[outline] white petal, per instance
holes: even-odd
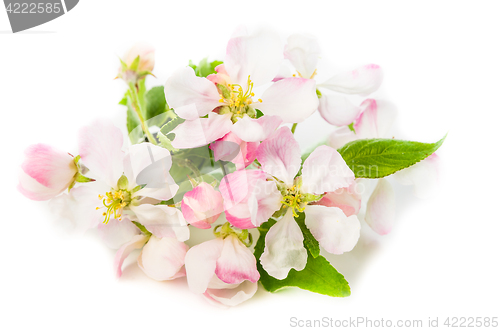
[[[285,279],[292,268],[299,271],[305,268],[307,261],[307,252],[303,245],[303,235],[301,230],[294,218],[291,210],[288,210],[284,217],[269,229],[265,239],[265,247],[264,252],[260,258],[261,263],[264,269],[273,277],[279,279]]]
[[[189,230],[180,210],[166,205],[160,205],[142,204],[137,206],[130,206],[131,210],[135,213],[140,223],[146,227],[146,229],[156,236],[161,238],[174,236],[180,241],[185,241],[189,239]]]
[[[420,198],[427,198],[437,191],[437,187],[439,182],[439,158],[435,153],[425,159],[410,167],[397,172],[394,174],[394,178],[403,185],[414,185],[414,195]]]
[[[222,238],[218,238],[216,239],[207,241],[190,248],[185,257],[185,266],[187,275],[187,279],[189,287],[193,292],[201,294],[205,292],[216,270],[216,262],[220,255],[222,250],[223,244]]]
[[[143,249],[138,259],[139,267],[151,278],[159,281],[175,279],[181,275],[179,273],[184,265],[184,258],[189,247],[185,244],[172,237],[159,238],[155,236],[151,236],[151,237]]]
[[[379,66],[374,64],[370,64],[358,68],[352,71],[341,73],[334,76],[325,82],[319,85],[320,86],[341,93],[366,95],[375,91],[380,87],[382,80],[382,72]]]
[[[318,107],[319,102],[316,92],[316,85],[315,80],[299,78],[286,78],[276,82],[267,89],[262,95],[262,103],[254,105],[266,115],[275,115],[280,116],[284,123],[294,123],[301,122],[310,116]]]
[[[232,126],[231,131],[237,135],[241,139],[246,142],[259,142],[264,140],[283,122],[279,116],[263,116],[257,119],[251,119],[246,113],[243,118],[240,119]]]
[[[223,245],[219,259],[217,260],[215,273],[219,279],[226,283],[233,284],[238,284],[246,280],[253,282],[257,282],[260,276],[256,266],[256,259],[250,250],[238,239],[236,235],[230,235],[223,240]]]
[[[213,303],[217,303],[226,306],[233,307],[251,298],[256,292],[258,288],[258,284],[248,281],[244,281],[236,287],[220,288],[208,288],[204,295],[208,299]]]
[[[116,187],[118,179],[123,175],[123,163],[124,153],[122,152],[123,138],[122,132],[107,119],[101,119],[93,122],[91,125],[81,128],[79,132],[79,152],[83,163],[97,178],[102,180],[107,183],[109,187]]]
[[[339,94],[328,93],[324,93],[319,100],[319,105],[318,109],[322,117],[329,123],[336,126],[344,126],[353,123],[361,112],[361,108],[355,105],[346,97]]]
[[[319,146],[309,156],[304,163],[302,173],[302,178],[303,182],[301,191],[316,194],[322,194],[326,192],[332,192],[340,188],[347,187],[351,185],[354,181],[354,174],[351,169],[347,166],[341,155],[334,149],[328,146]]]
[[[395,120],[397,112],[395,107],[390,103],[385,101],[372,99],[366,99],[361,105],[362,113],[356,121],[354,128],[359,139],[374,138],[387,138],[387,135]]]
[[[332,192],[325,194],[321,200],[312,204],[322,205],[328,207],[335,207],[339,208],[343,211],[346,216],[357,215],[361,207],[361,196],[358,192],[358,185],[356,181],[352,185],[347,188],[342,188]],[[361,186],[359,189],[360,190],[364,189]]]
[[[261,163],[263,171],[281,180],[290,186],[293,184],[294,177],[299,171],[301,164],[301,153],[299,145],[288,127],[282,127],[273,133],[268,139],[261,143],[256,153],[258,161]]]
[[[294,34],[288,37],[287,44],[285,46],[284,57],[290,61],[301,76],[305,78],[312,78],[316,69],[318,60],[321,50],[316,38],[310,35],[298,34]]]
[[[365,220],[370,227],[377,233],[381,235],[388,234],[392,229],[395,219],[395,195],[392,186],[387,180],[382,178],[383,179],[379,179],[378,183],[367,204]]]
[[[206,115],[214,109],[221,105],[219,101],[220,97],[216,87],[212,82],[205,78],[197,77],[191,67],[185,67],[176,71],[167,81],[165,85],[165,94],[168,105],[173,108],[179,117],[189,120],[193,120]]]
[[[230,39],[227,46],[224,64],[227,71],[233,83],[241,84],[245,90],[247,81],[249,76],[256,87],[266,83],[271,82],[278,72],[280,65],[283,60],[283,47],[279,35],[272,31],[260,30],[254,33],[249,35],[241,33],[237,36]]]
[[[116,253],[114,261],[114,266],[118,279],[122,274],[122,265],[124,261],[133,250],[142,248],[148,239],[149,238],[141,234],[135,236],[127,243],[122,246]]]
[[[329,207],[318,205],[308,205],[305,210],[305,223],[307,227],[325,250],[333,254],[341,254],[352,250],[358,241],[360,234],[360,223],[356,215],[346,217],[342,209],[335,207]]]
[[[132,223],[129,219],[125,218],[121,221],[114,219],[110,219],[107,224],[100,223],[98,226],[98,230],[101,238],[105,243],[109,247],[113,249],[118,249],[126,243],[130,241],[134,236],[141,233],[137,226]]]
[[[171,133],[175,133],[175,138],[172,142],[172,146],[175,148],[182,149],[199,147],[204,146],[222,137],[230,131],[232,126],[231,115],[229,114],[221,115],[211,112],[208,118],[202,118],[186,121],[175,128]]]
[[[344,127],[339,128],[332,132],[333,133],[329,136],[328,143],[329,146],[335,149],[338,149],[342,147],[349,142],[350,142],[357,139],[356,134],[352,131],[346,126],[342,126]]]

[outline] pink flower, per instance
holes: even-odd
[[[36,200],[48,200],[58,195],[70,186],[73,182],[78,171],[72,155],[57,150],[50,146],[45,144],[36,144],[28,147],[25,152],[25,160],[21,166],[22,170],[19,175],[19,181],[18,190],[29,199]]]
[[[393,105],[382,100],[367,99],[361,103],[360,108],[361,112],[354,122],[354,132],[347,127],[343,127],[336,130],[330,135],[329,142],[330,146],[337,149],[349,142],[359,139],[384,138],[390,138],[389,131],[396,117],[397,111]],[[378,234],[383,235],[390,233],[395,221],[395,194],[391,184],[386,178],[378,180],[375,188],[368,198],[365,216],[365,220],[370,227]],[[428,196],[438,182],[438,156],[434,154],[410,167],[397,172],[391,176],[404,185],[414,185],[414,191],[416,196],[422,198]],[[363,180],[363,186],[368,186],[367,182]]]
[[[257,270],[255,257],[247,247],[240,241],[236,235],[231,234],[224,238],[220,237],[192,247],[187,253],[185,259],[185,265],[188,284],[191,290],[196,293],[203,294],[212,302],[228,306],[234,306],[252,297],[257,290],[257,282],[261,276]]]
[[[289,78],[273,84],[265,91],[259,99],[255,98],[253,88],[270,83],[278,71],[283,58],[279,35],[272,32],[262,30],[250,35],[242,31],[238,35],[229,40],[224,64],[217,67],[217,74],[205,78],[197,77],[192,68],[188,67],[177,70],[165,83],[165,93],[168,103],[176,112],[178,116],[187,120],[172,131],[176,136],[172,144],[174,148],[191,148],[206,145],[232,132],[245,142],[258,142],[264,140],[282,121],[297,122],[304,120],[317,108],[318,100],[315,91],[315,81],[299,78]],[[266,115],[256,120],[256,108]]]
[[[214,159],[217,161],[221,160],[234,163],[238,171],[245,168],[255,160],[255,152],[260,142],[245,142],[232,132],[230,132],[223,137],[210,144],[209,147],[214,153]]]
[[[374,92],[378,89],[382,81],[382,73],[380,67],[374,64],[369,64],[348,72],[343,72],[333,76],[324,82],[317,85],[318,90],[321,91],[318,110],[323,118],[332,125],[342,126],[347,125],[353,122],[361,111],[359,107],[355,106],[346,95],[359,95],[364,96]],[[295,34],[290,36],[284,52],[285,56],[295,68],[299,77],[310,79],[314,79],[317,73],[317,63],[321,52],[319,44],[314,37],[307,35]],[[276,80],[282,79],[287,76],[282,74]]]
[[[221,194],[217,191],[209,184],[205,182],[202,182],[184,195],[181,206],[182,214],[188,223],[198,228],[205,229],[209,229],[211,226],[218,218],[223,211],[223,203]]]

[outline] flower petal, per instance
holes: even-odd
[[[266,180],[267,177],[265,173],[259,170],[241,170],[226,175],[221,181],[219,188],[224,200],[224,208],[227,220],[234,226],[244,229],[253,228],[259,226],[270,218],[273,213],[281,208],[281,195],[277,189],[275,183]]]
[[[378,180],[378,183],[367,204],[365,219],[366,223],[377,233],[381,235],[388,234],[392,229],[395,219],[395,195],[392,186],[387,180],[382,178]]]
[[[225,68],[233,83],[240,84],[245,89],[247,85],[247,80],[249,76],[255,87],[266,83],[271,82],[278,72],[280,65],[283,60],[282,45],[279,35],[273,31],[259,30],[252,34],[240,33],[236,36],[230,39],[228,43],[224,62]]]
[[[260,258],[261,263],[263,267],[268,273],[271,276],[278,279],[285,279],[292,268],[298,271],[305,269],[307,261],[307,252],[303,245],[303,235],[301,230],[294,218],[291,210],[288,210],[284,217],[271,227],[268,232],[265,239],[265,247],[264,252]]]
[[[284,57],[290,61],[297,71],[302,77],[310,79],[314,75],[321,50],[318,42],[316,38],[312,36],[303,34],[294,34],[288,37],[287,44],[284,51]]]
[[[118,279],[122,274],[122,265],[124,261],[133,250],[142,248],[149,238],[141,234],[139,235],[135,235],[129,242],[125,244],[116,252],[114,262],[114,266]]]
[[[113,249],[118,249],[122,246],[128,242],[135,236],[141,234],[140,230],[129,219],[125,218],[121,221],[114,219],[110,219],[107,224],[100,223],[98,226],[98,230],[101,238],[105,243],[109,247]]]
[[[319,105],[318,109],[322,117],[329,123],[336,126],[341,126],[348,125],[354,122],[360,113],[362,108],[356,106],[347,98],[339,94],[328,93],[324,93],[319,100]]]
[[[362,113],[356,121],[354,128],[359,139],[374,138],[386,138],[388,133],[394,122],[397,112],[395,107],[391,104],[385,101],[372,99],[366,99],[361,105]]]
[[[247,114],[244,117],[240,119],[232,126],[231,131],[237,135],[241,139],[246,142],[259,142],[264,140],[272,133],[276,130],[276,128],[283,122],[279,116],[263,116],[257,119],[251,119]]]
[[[218,304],[225,306],[233,307],[251,298],[256,292],[258,288],[258,283],[253,283],[249,281],[244,281],[236,287],[220,288],[208,288],[204,295],[209,301],[213,303]]]
[[[175,128],[171,133],[175,133],[175,138],[172,142],[172,147],[179,149],[184,149],[204,146],[222,137],[231,130],[232,125],[231,116],[230,114],[221,115],[211,112],[208,118],[202,118],[186,121]]]
[[[255,106],[266,115],[275,115],[280,116],[284,123],[294,123],[301,122],[311,115],[318,107],[319,102],[316,92],[316,85],[315,80],[299,78],[286,78],[276,82],[264,91],[261,98],[263,102]]]
[[[334,149],[338,149],[342,147],[349,142],[353,141],[357,139],[356,134],[352,131],[346,126],[341,127],[337,129],[330,134],[328,141],[328,145]]]
[[[299,171],[301,164],[301,153],[299,145],[288,127],[282,127],[273,133],[268,139],[261,143],[256,154],[258,160],[262,166],[262,170],[271,175],[281,180],[290,186],[293,184],[294,177]]]
[[[222,238],[218,238],[216,239],[207,241],[190,248],[185,257],[185,265],[188,284],[191,291],[201,294],[205,292],[216,270],[216,262],[220,255],[222,250],[223,244]]]
[[[426,198],[430,196],[435,192],[439,182],[439,159],[438,155],[434,153],[425,159],[410,167],[397,172],[394,174],[394,178],[403,185],[414,185],[414,195],[420,198]]]
[[[328,207],[336,207],[341,209],[347,217],[353,215],[357,215],[361,207],[361,196],[357,193],[356,188],[356,181],[352,185],[347,188],[341,188],[331,192],[326,193],[321,200],[312,205],[322,205]]]
[[[166,205],[160,205],[143,204],[135,206],[133,204],[130,208],[136,215],[140,223],[146,227],[146,229],[159,238],[175,236],[180,241],[185,241],[189,239],[189,230],[180,210]]]
[[[122,132],[107,119],[101,119],[95,121],[91,124],[80,129],[79,134],[79,151],[81,159],[85,166],[89,168],[92,173],[111,187],[116,187],[118,179],[122,176],[124,170],[123,165],[124,153],[122,152],[123,138]]]
[[[237,135],[232,132],[229,132],[222,138],[210,144],[209,148],[214,152],[214,158],[216,161],[221,160],[234,163],[238,170],[244,169],[255,160],[256,156],[255,157],[257,146],[258,148],[259,143],[248,143],[240,139]]]
[[[256,266],[256,259],[250,250],[238,239],[236,235],[230,235],[223,240],[223,245],[220,256],[216,263],[216,268],[215,273],[219,279],[226,283],[233,284],[238,284],[246,280],[253,282],[257,282],[260,276]]]
[[[380,86],[382,82],[382,72],[380,67],[374,64],[370,64],[358,68],[352,71],[340,73],[334,76],[325,82],[317,85],[340,93],[366,95],[376,91]]]
[[[49,200],[58,196],[65,188],[52,188],[42,185],[38,181],[27,174],[23,170],[19,170],[18,177],[19,183],[17,187],[18,191],[28,198],[32,200],[38,201],[42,201]]]
[[[178,116],[187,120],[194,120],[205,115],[209,114],[212,110],[221,105],[219,101],[220,96],[215,85],[208,79],[196,76],[194,70],[190,67],[185,67],[175,71],[165,84],[165,94],[168,105],[173,108]]]
[[[184,259],[189,247],[185,244],[172,237],[159,238],[155,236],[151,236],[151,237],[143,249],[138,259],[138,263],[141,269],[151,278],[160,281],[169,280],[180,277],[183,273],[179,273],[184,265]]]
[[[351,215],[348,218],[340,208],[317,205],[308,205],[305,210],[305,223],[307,227],[325,250],[333,254],[341,254],[352,250],[358,241],[360,234],[360,223],[356,215]]]
[[[211,227],[211,224],[215,222],[223,211],[223,200],[221,194],[217,191],[209,184],[205,182],[201,182],[199,185],[184,194],[181,207],[183,216],[188,223],[198,228],[207,229]]]
[[[303,166],[302,175],[303,184],[302,185],[302,191],[305,192],[315,194],[322,194],[326,192],[332,192],[340,188],[347,187],[354,182],[354,174],[350,168],[347,165],[340,154],[334,149],[328,146],[320,146],[315,149],[305,161]]]

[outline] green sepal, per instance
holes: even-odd
[[[144,235],[149,236],[150,236],[153,234],[145,228],[145,226],[136,221],[132,221],[132,223],[136,225]]]
[[[255,109],[256,113],[256,118],[260,118],[261,117],[265,115],[258,109]]]
[[[322,94],[319,89],[316,89],[316,93],[319,100],[322,96]]]
[[[92,182],[96,180],[94,179],[83,176],[81,173],[77,173],[75,176],[75,182],[82,183]]]
[[[129,70],[136,71],[137,71],[140,61],[140,56],[137,56],[134,60],[129,67]]]
[[[223,63],[222,61],[214,60],[216,61],[208,62],[207,58],[203,58],[198,65],[196,65],[191,61],[189,61],[189,65],[195,72],[196,76],[201,77],[206,77],[211,74],[215,74],[216,72],[214,68]]]
[[[356,178],[382,178],[390,175],[398,171],[409,167],[423,160],[435,152],[442,144],[447,136],[435,143],[426,143],[389,139],[368,139],[356,140],[348,143],[338,150],[349,168],[353,171]]]
[[[354,122],[350,124],[349,123],[348,127],[350,130],[351,131],[355,133],[356,133],[355,129],[354,128]]]
[[[283,280],[279,280],[272,277],[265,271],[260,263],[260,258],[264,251],[265,237],[270,227],[277,222],[273,220],[271,220],[261,225],[259,229],[260,235],[255,247],[254,255],[257,261],[257,268],[260,274],[260,282],[267,291],[274,292],[287,287],[296,287],[313,292],[334,297],[346,297],[350,295],[350,287],[344,276],[337,271],[323,256],[318,255],[315,259],[308,250],[308,257],[306,266],[303,270],[299,271],[291,269],[287,277]]]

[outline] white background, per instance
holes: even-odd
[[[307,319],[365,317],[372,319],[422,319],[426,326],[429,317],[438,318],[441,326],[446,317],[500,317],[498,150],[499,93],[500,89],[499,3],[494,1],[461,2],[457,1],[268,1],[107,1],[85,0],[63,17],[23,33],[11,34],[6,12],[0,8],[0,36],[1,177],[2,234],[0,242],[0,329],[5,330],[129,330],[148,329],[281,330],[290,328],[290,318]],[[331,73],[369,63],[379,64],[385,72],[383,87],[374,96],[392,101],[399,109],[397,137],[433,143],[448,132],[448,138],[439,152],[442,167],[440,191],[430,200],[415,199],[410,188],[397,186],[397,222],[391,234],[380,238],[365,226],[362,239],[352,252],[330,260],[350,282],[353,294],[348,298],[332,298],[292,288],[272,295],[261,289],[254,298],[235,308],[224,310],[211,306],[201,297],[190,292],[184,279],[167,282],[156,282],[147,278],[132,259],[127,260],[123,277],[117,281],[112,270],[113,253],[90,233],[82,237],[67,234],[53,221],[45,203],[29,201],[16,191],[17,175],[23,151],[30,143],[45,142],[76,154],[76,130],[96,117],[109,117],[124,128],[124,109],[117,104],[126,88],[123,82],[114,79],[119,57],[134,41],[148,41],[157,48],[155,78],[148,78],[151,86],[163,84],[172,71],[192,60],[196,62],[204,57],[221,58],[233,29],[241,24],[253,27],[265,24],[278,30],[283,36],[295,32],[308,32],[316,35],[321,42],[327,77]],[[332,130],[318,115],[297,127],[297,136],[304,148],[321,140]]]

